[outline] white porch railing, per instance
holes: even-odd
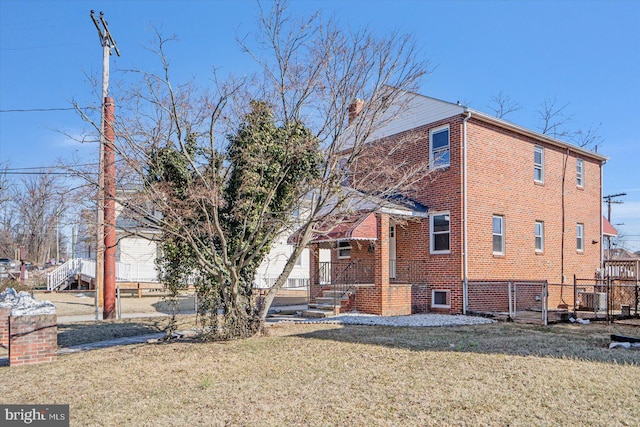
[[[309,284],[309,278],[293,278],[289,277],[284,285],[282,289],[307,289]],[[254,288],[264,289],[268,289],[272,287],[275,283],[278,277],[263,277],[255,281]]]
[[[156,283],[159,282],[158,276],[158,272],[155,265],[150,265],[146,263],[128,263],[116,262],[116,281],[127,282],[152,282]]]
[[[82,275],[86,278],[96,278],[96,263],[94,260],[82,259],[73,259],[68,261],[51,272],[47,274],[47,290],[52,291],[57,289],[71,277],[76,274]],[[155,265],[151,265],[144,263],[128,263],[116,262],[116,281],[123,282],[159,282],[158,275]]]
[[[53,271],[47,274],[47,290],[52,291],[58,288],[67,281],[69,277],[76,273],[81,261],[80,259],[71,259],[53,270]]]
[[[89,278],[95,278],[96,274],[96,263],[94,260],[82,259],[80,261],[79,275],[80,274]]]

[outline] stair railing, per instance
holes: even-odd
[[[320,269],[319,276],[321,285],[326,284],[330,285],[334,306],[339,306],[342,299],[353,287],[354,285],[366,283],[373,283],[373,262],[368,262],[361,260],[356,261],[342,262],[328,262],[320,263]],[[315,296],[316,298],[323,295],[322,285]]]
[[[68,261],[56,268],[51,272],[47,274],[47,290],[52,291],[56,290],[66,282],[76,271],[80,263],[80,259],[75,258]]]

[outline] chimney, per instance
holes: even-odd
[[[365,104],[364,100],[357,98],[350,104],[348,112],[348,120],[349,126],[353,121],[360,113],[363,109]]]

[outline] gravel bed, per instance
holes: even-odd
[[[298,321],[301,323],[324,323],[341,324],[360,325],[383,326],[410,327],[428,327],[451,326],[474,325],[480,325],[493,323],[496,321],[491,319],[480,317],[461,315],[429,314],[420,314],[401,316],[381,316],[366,314],[360,314],[350,313],[322,319],[307,319]]]

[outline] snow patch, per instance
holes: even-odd
[[[11,288],[8,288],[0,294],[0,308],[11,308],[11,316],[31,315],[56,314],[56,307],[49,301],[42,301],[34,299],[29,292],[23,291],[16,293],[15,289]]]

